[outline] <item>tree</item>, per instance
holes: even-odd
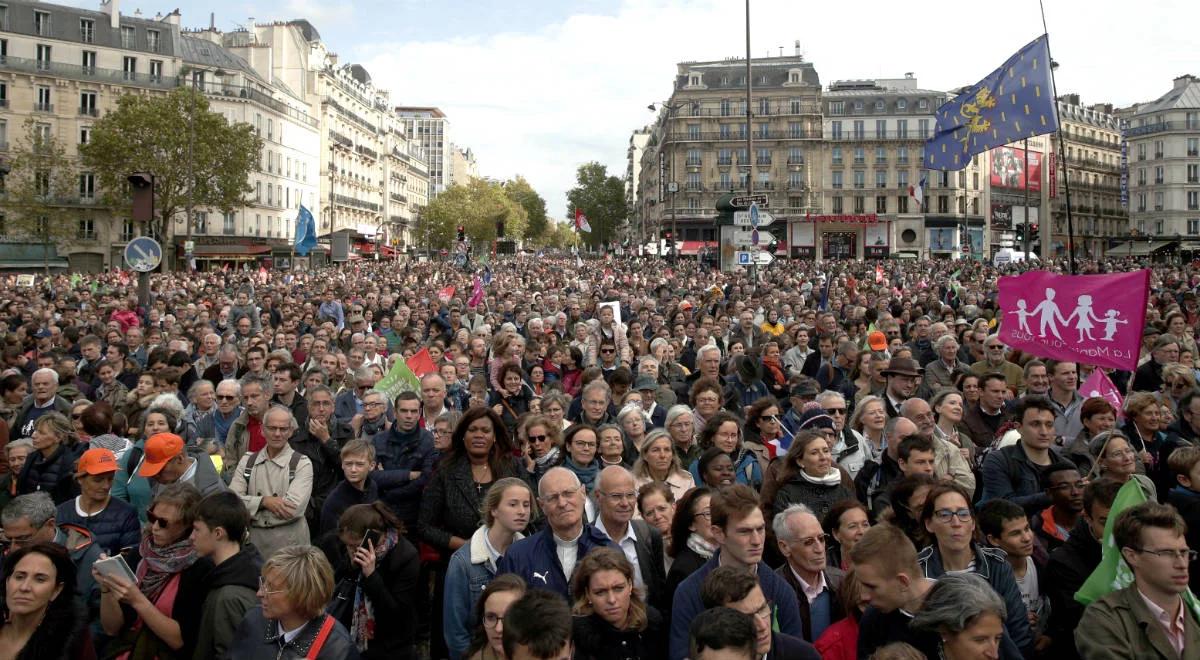
[[[525,209],[506,194],[500,184],[480,179],[474,179],[468,182],[449,187],[428,204],[417,223],[416,232],[418,244],[429,246],[434,249],[449,248],[456,240],[456,227],[462,225],[468,238],[474,243],[486,245],[497,238],[497,222],[503,221],[506,239],[514,239],[524,235],[528,220]]]
[[[580,166],[577,171],[577,186],[567,193],[568,205],[567,214],[572,220],[575,216],[575,210],[579,209],[587,218],[592,232],[581,232],[581,239],[584,244],[594,248],[602,246],[615,239],[618,229],[628,216],[625,197],[625,184],[621,178],[608,175],[606,165],[593,161]]]
[[[505,185],[504,190],[506,195],[521,206],[526,212],[528,220],[523,237],[539,245],[543,236],[549,228],[547,217],[545,200],[536,192],[525,178],[518,175],[515,179],[509,180]]]
[[[133,172],[148,171],[155,175],[155,218],[147,228],[149,235],[168,243],[175,215],[189,207],[212,207],[229,214],[245,203],[244,197],[253,190],[249,183],[249,175],[257,167],[263,142],[251,125],[244,123],[230,124],[223,115],[210,111],[208,101],[200,92],[187,88],[178,88],[166,95],[146,96],[127,94],[119,97],[117,108],[95,123],[89,143],[79,147],[84,164],[96,172],[106,205],[116,208],[128,206],[126,177]]]
[[[545,238],[540,244],[541,246],[559,249],[566,249],[580,244],[579,234],[574,229],[572,223],[568,223],[550,222],[547,230],[544,234]]]
[[[10,154],[10,173],[5,177],[6,205],[11,214],[6,220],[4,231],[6,236],[27,238],[42,245],[44,271],[48,275],[51,248],[75,236],[78,228],[80,193],[80,182],[72,160],[66,157],[64,147],[53,133],[51,125],[37,122],[31,117],[24,122],[21,137]]]

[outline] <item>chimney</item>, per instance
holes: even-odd
[[[120,25],[120,17],[118,0],[102,0],[101,5],[101,11],[109,16],[110,26],[113,29],[119,29]]]
[[[1189,74],[1185,74],[1174,79],[1174,89],[1181,89],[1192,83],[1196,82],[1197,80],[1196,76]]]
[[[795,56],[802,56],[803,54],[801,48],[801,44],[800,40],[794,40],[794,52]]]
[[[181,15],[180,10],[176,8],[164,18],[165,22],[171,25],[180,26],[181,24]]]

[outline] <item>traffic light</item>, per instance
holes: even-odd
[[[1031,237],[1037,237],[1039,230],[1039,225],[1036,223],[1032,223],[1030,226]]]
[[[461,242],[465,241],[465,227],[462,225],[457,225],[457,241]]]
[[[1022,223],[1022,225],[1016,225],[1015,230],[1015,240],[1019,243],[1023,243],[1024,239],[1025,227]]]

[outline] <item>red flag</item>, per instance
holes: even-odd
[[[439,300],[444,304],[448,303],[454,295],[456,290],[454,286],[447,286],[439,291],[438,296]]]
[[[585,231],[590,233],[592,230],[587,218],[580,208],[575,208],[575,227],[577,231]]]
[[[421,350],[405,361],[410,370],[419,378],[429,373],[436,373],[437,367],[431,357],[428,348],[422,348]]]

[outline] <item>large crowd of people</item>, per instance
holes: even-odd
[[[1078,391],[1095,366],[1024,355],[999,339],[998,278],[1013,272],[970,261],[778,262],[757,272],[712,272],[693,261],[634,257],[516,256],[476,267],[434,262],[357,261],[303,273],[231,268],[152,275],[148,304],[127,272],[41,277],[30,287],[0,276],[0,522],[4,547],[0,659],[360,658],[372,659],[681,658],[1179,659],[1200,657],[1200,610],[1188,589],[1200,586],[1200,370],[1197,352],[1199,265],[1081,262],[1087,273],[1152,269],[1143,344],[1136,370],[1105,370],[1124,403]],[[1106,529],[1127,568],[1126,579],[1086,606],[1075,597],[1101,562]],[[420,386],[396,387],[396,362],[410,364]],[[1119,495],[1133,492],[1144,502],[1109,514]]]

